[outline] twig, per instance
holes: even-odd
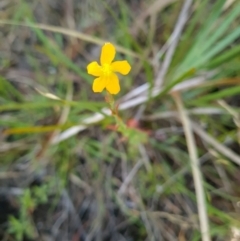
[[[126,178],[122,184],[118,191],[119,194],[123,194],[126,190],[127,187],[132,180],[133,178],[136,174],[140,167],[143,165],[143,161],[141,160],[139,160],[135,165]]]
[[[188,13],[190,7],[192,2],[192,0],[186,0],[179,17],[173,32],[169,39],[167,43],[167,46],[168,50],[166,50],[166,43],[160,51],[160,52],[164,52],[167,51],[166,54],[162,67],[159,71],[155,81],[155,86],[154,90],[155,90],[157,94],[161,92],[159,88],[161,85],[163,81],[165,75],[167,71],[178,42],[183,29],[188,17],[187,13]],[[125,100],[129,99],[135,96],[141,96],[150,88],[149,83],[146,83],[142,85],[129,92],[129,93],[121,99]],[[153,62],[156,62],[156,59],[154,59]],[[154,94],[151,95],[154,96]]]
[[[201,108],[195,108],[187,110],[186,111],[188,115],[223,115],[227,115],[230,113],[228,113],[224,110],[220,108],[211,107],[209,108],[203,108],[199,107]],[[150,121],[161,119],[166,119],[175,117],[176,119],[178,116],[178,112],[176,111],[165,111],[163,112],[162,112],[150,115],[142,116],[141,120]]]
[[[104,119],[106,114],[106,116],[107,116],[111,115],[111,111],[107,108],[103,108],[102,110],[102,114],[100,113],[96,113],[89,117],[83,120],[81,125],[77,125],[70,128],[60,134],[52,139],[52,144],[56,144],[64,140],[69,138],[74,135],[86,129],[88,125],[96,123]],[[190,79],[179,84],[174,87],[170,92],[170,93],[176,91],[184,90],[195,87],[205,82],[207,78],[209,78],[213,74],[208,72],[205,76],[201,76]],[[150,96],[138,94],[142,92],[136,93],[134,91],[134,95],[130,96],[130,92],[128,98],[132,97],[133,96],[137,96],[136,98],[127,100],[120,104],[118,109],[121,110],[130,109],[128,108],[134,107],[140,104],[147,102]],[[158,95],[162,89],[163,88],[155,88],[151,95],[153,97]]]
[[[70,177],[71,182],[80,188],[84,189],[87,193],[87,194],[91,194],[92,192],[92,190],[91,186],[90,186],[85,182],[82,180],[76,175],[72,173],[71,172]]]
[[[142,144],[139,144],[138,148],[141,155],[142,156],[142,160],[148,172],[152,172],[152,166],[151,166],[149,158],[145,148]]]
[[[224,12],[225,11],[237,0],[226,0],[226,1],[223,7]]]
[[[187,227],[191,227],[198,228],[198,224],[192,218],[192,220],[187,218],[183,216],[172,213],[161,211],[147,211],[148,215],[149,215],[155,218],[156,219],[160,218],[164,218],[170,221],[171,222],[176,224],[180,226],[185,228]]]
[[[165,190],[168,186],[169,187],[175,183],[178,179],[186,174],[190,171],[190,166],[187,165],[182,168],[176,173],[169,178],[165,183],[156,186],[156,190],[157,194],[162,194]],[[201,156],[198,161],[201,165],[202,164],[208,160],[210,154],[209,153],[205,153],[202,157]]]
[[[61,33],[61,34],[77,38],[81,40],[85,41],[99,45],[102,45],[109,41],[105,40],[77,31],[65,28],[42,24],[24,23],[19,23],[15,21],[4,20],[0,20],[0,25],[13,25],[22,27],[26,27],[39,29],[53,32],[57,33]],[[137,58],[142,59],[142,56],[128,49],[124,48],[121,46],[115,44],[116,50],[121,53]]]
[[[179,111],[181,119],[185,134],[188,150],[190,158],[193,176],[194,180],[194,184],[196,193],[197,201],[200,226],[202,238],[203,241],[210,241],[209,225],[208,221],[206,204],[204,191],[203,186],[203,182],[201,172],[200,172],[198,159],[195,141],[192,130],[190,121],[185,111],[180,95],[176,92],[173,96]]]
[[[165,76],[168,70],[170,64],[172,60],[173,55],[175,51],[182,32],[186,22],[187,22],[188,16],[188,12],[192,3],[192,0],[186,0],[180,13],[178,20],[173,32],[169,40],[171,43],[171,44],[167,52],[166,53],[164,61],[155,81],[155,86],[158,87],[162,86],[164,79]]]
[[[208,134],[196,123],[192,121],[190,123],[195,133],[196,133],[206,142],[212,146],[220,153],[227,157],[234,162],[239,165],[240,165],[240,156],[239,156],[228,148],[226,147]]]
[[[206,79],[210,78],[218,72],[216,71],[208,71],[210,72],[201,73],[201,75],[182,82],[176,85],[171,91],[176,91],[183,90],[195,87],[200,85],[204,83]],[[149,87],[149,83],[146,83],[142,85],[138,87],[137,87],[130,91],[124,96],[120,99],[120,102],[125,102],[130,101],[131,98],[136,97],[142,97],[140,96],[146,97],[144,94]],[[157,93],[150,93],[146,94],[147,96],[148,99],[150,94],[152,98],[153,97],[160,93],[162,90],[162,88],[158,88],[154,87],[153,90]]]

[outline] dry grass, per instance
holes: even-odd
[[[0,116],[0,234],[1,240],[77,241],[146,240],[152,241],[193,240],[236,240],[240,223],[238,213],[240,148],[239,105],[239,43],[240,31],[238,25],[240,7],[238,1],[158,1],[97,1],[52,0],[46,1],[10,0],[0,2]],[[121,80],[121,93],[118,97],[119,113],[127,125],[135,129],[139,135],[134,139],[125,139],[113,129],[114,121],[102,94],[93,94],[91,88],[92,80],[86,73],[86,64],[99,56],[100,46],[106,41],[112,41],[116,46],[119,60],[123,56],[132,64],[132,70],[129,76]]]

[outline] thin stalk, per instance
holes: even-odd
[[[200,169],[199,164],[197,150],[193,133],[190,121],[184,107],[180,94],[176,91],[173,95],[175,101],[179,112],[181,121],[183,126],[186,139],[187,145],[188,150],[191,163],[192,171],[194,182],[195,189],[197,200],[198,211],[200,224],[201,235],[203,241],[209,241],[211,240],[209,230],[209,223],[207,213],[206,202],[204,190],[203,185],[203,180]]]

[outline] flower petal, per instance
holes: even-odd
[[[97,78],[94,80],[92,88],[94,92],[102,92],[106,86],[106,78],[102,77],[98,77],[100,78]]]
[[[118,72],[122,74],[122,75],[126,75],[130,72],[131,68],[130,64],[125,60],[126,61],[116,61],[111,64],[112,69],[114,72]]]
[[[105,45],[103,45],[101,53],[100,61],[101,65],[107,64],[111,64],[115,56],[116,51],[114,46],[110,43],[105,43]]]
[[[100,65],[95,61],[93,62],[92,62],[89,64],[88,64],[87,68],[88,74],[95,76],[96,76],[96,77],[101,75],[102,73],[102,69]]]
[[[113,73],[108,77],[108,83],[107,81],[106,87],[107,91],[111,94],[118,94],[120,90],[119,80],[117,75]]]

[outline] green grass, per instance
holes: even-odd
[[[0,43],[0,51],[6,58],[1,57],[0,76],[0,176],[1,188],[7,189],[7,194],[0,195],[0,200],[12,192],[13,188],[18,188],[21,192],[12,196],[16,213],[6,212],[4,207],[4,220],[0,220],[0,237],[4,240],[24,240],[24,235],[36,241],[47,233],[56,240],[73,239],[79,240],[79,233],[89,240],[160,240],[178,240],[180,234],[187,240],[201,240],[197,211],[197,200],[194,188],[188,149],[181,123],[176,115],[170,118],[146,120],[146,116],[174,111],[179,115],[171,90],[178,84],[212,70],[215,75],[191,89],[182,90],[180,94],[186,109],[220,107],[219,100],[223,100],[227,107],[224,114],[190,114],[189,119],[199,123],[202,129],[220,143],[236,153],[240,157],[239,119],[240,69],[239,47],[240,31],[238,24],[240,16],[240,5],[237,1],[227,9],[223,10],[225,0],[213,1],[195,1],[189,17],[165,77],[162,90],[155,97],[151,97],[149,91],[144,111],[140,117],[140,130],[124,130],[129,138],[123,138],[122,133],[114,130],[115,118],[106,116],[98,123],[88,124],[84,131],[70,136],[60,143],[52,144],[53,138],[75,126],[83,124],[85,119],[102,112],[102,107],[108,107],[103,94],[93,94],[91,85],[93,80],[86,72],[86,65],[94,59],[98,61],[102,40],[110,41],[118,45],[117,59],[127,59],[131,64],[132,70],[128,76],[120,78],[121,90],[116,99],[120,98],[136,87],[148,82],[152,90],[159,69],[151,63],[172,32],[182,4],[176,2],[163,9],[154,16],[150,14],[146,19],[143,27],[135,37],[131,34],[133,23],[148,6],[143,0],[137,8],[126,1],[102,1],[101,5],[100,22],[90,18],[79,21],[82,11],[91,11],[92,17],[96,11],[93,0],[74,6],[75,29],[83,33],[77,37],[73,37],[65,15],[61,15],[50,3],[22,0],[13,6],[9,5],[0,14],[1,20],[9,23],[0,25],[4,33],[0,38],[2,43],[6,42],[5,36],[11,39],[8,50]],[[231,233],[231,228],[240,226],[237,213],[239,167],[223,153],[219,152],[196,134],[196,149],[202,162],[201,169],[204,179],[203,184],[207,199],[207,210],[210,223],[210,233],[213,240],[227,240]],[[119,112],[125,124],[139,114],[139,106]],[[130,174],[131,180],[122,195],[118,192]],[[52,24],[65,29],[64,34],[51,27]],[[46,24],[52,31],[39,27],[38,24]],[[60,216],[62,219],[61,225],[55,229]],[[68,50],[73,50],[75,58],[70,56]],[[165,60],[164,54],[158,62]],[[12,205],[10,201],[5,205]]]

